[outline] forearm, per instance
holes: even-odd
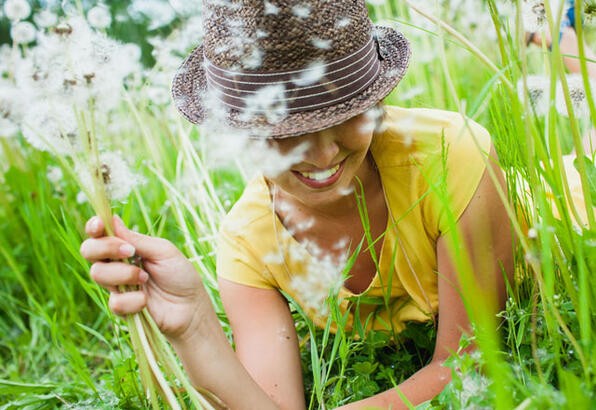
[[[397,387],[400,391],[413,405],[417,405],[431,399],[440,393],[448,382],[451,380],[451,370],[442,366],[442,362],[438,361],[434,361],[421,369]],[[394,388],[362,400],[341,407],[340,410],[353,410],[367,408],[377,408],[397,410],[409,409],[402,399],[396,388]]]
[[[170,340],[178,355],[181,359],[185,369],[193,384],[209,391],[217,396],[230,409],[277,409],[275,405],[267,395],[254,381],[237,358],[224,333],[212,308],[210,313],[202,315],[201,322],[194,331],[190,331],[185,336]]]

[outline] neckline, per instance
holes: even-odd
[[[261,175],[261,180],[271,206],[269,207],[271,210],[273,227],[275,235],[276,243],[281,244],[281,238],[282,234],[290,238],[291,244],[302,247],[309,257],[316,260],[316,257],[308,250],[306,246],[296,239],[294,235],[287,229],[277,214],[275,206],[275,194],[270,187],[269,184],[263,175]],[[394,225],[394,220],[390,206],[387,197],[383,180],[383,174],[379,168],[376,169],[379,174],[382,192],[387,210],[387,219],[385,225],[385,229],[382,234],[383,235],[381,247],[378,257],[378,267],[381,268],[385,263],[387,257],[385,249],[386,241],[386,236]],[[338,294],[348,297],[355,296],[361,296],[365,295],[373,288],[377,285],[380,279],[380,271],[376,268],[375,273],[367,287],[362,292],[356,293],[345,286],[345,281],[343,281]],[[290,274],[287,262],[285,256],[286,252],[281,252],[283,256],[283,264],[288,274]]]

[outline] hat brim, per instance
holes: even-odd
[[[380,57],[380,71],[374,82],[365,90],[351,99],[338,104],[314,110],[297,112],[289,114],[276,124],[262,124],[240,120],[241,115],[240,111],[230,110],[226,116],[226,122],[229,127],[255,131],[256,136],[262,135],[273,138],[289,137],[319,131],[341,123],[368,110],[386,97],[395,87],[403,77],[408,65],[411,53],[408,40],[400,33],[391,28],[382,26],[375,26],[374,29]],[[172,94],[176,108],[191,122],[197,124],[204,122],[208,114],[208,109],[202,101],[202,96],[206,94],[207,88],[207,81],[205,76],[203,54],[203,47],[199,45],[182,64],[174,77],[172,87]]]

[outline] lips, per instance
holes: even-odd
[[[333,185],[340,177],[342,173],[344,165],[344,161],[343,161],[333,167],[322,170],[312,171],[297,171],[293,170],[292,173],[302,182],[309,187],[318,189],[327,187]]]

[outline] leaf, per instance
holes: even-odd
[[[596,167],[594,163],[587,156],[583,156],[586,167],[586,175],[590,192],[591,199],[593,204],[596,204]],[[576,158],[573,163],[575,168],[579,171],[578,158]]]

